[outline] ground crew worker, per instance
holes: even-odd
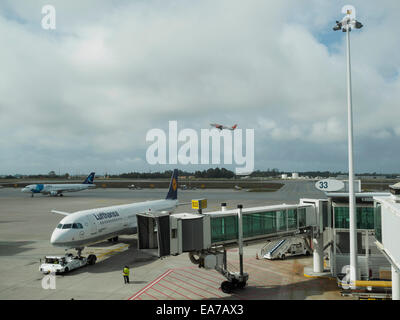
[[[129,283],[129,267],[127,266],[126,265],[123,269],[123,275],[125,285],[127,283]]]

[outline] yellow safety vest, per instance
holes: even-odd
[[[123,271],[123,275],[125,276],[129,276],[129,268],[124,268]]]

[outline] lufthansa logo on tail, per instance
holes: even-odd
[[[172,187],[175,192],[177,188],[177,183],[175,178],[173,178],[172,183]]]

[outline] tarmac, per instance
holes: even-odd
[[[304,268],[312,267],[312,257],[294,257],[281,261],[272,261],[256,258],[256,253],[261,249],[262,244],[244,247],[244,264],[245,272],[249,273],[249,280],[245,289],[226,294],[221,291],[220,285],[224,278],[214,270],[200,269],[191,263],[187,254],[159,259],[151,252],[137,250],[137,235],[119,237],[119,243],[102,242],[84,249],[83,255],[94,253],[98,258],[96,264],[72,271],[67,274],[55,276],[55,289],[46,287],[45,276],[39,272],[40,260],[46,255],[64,255],[64,250],[52,247],[49,241],[51,233],[63,216],[51,213],[52,209],[69,212],[92,208],[164,198],[167,190],[157,189],[130,190],[126,189],[98,189],[66,194],[62,197],[53,197],[38,195],[32,198],[16,188],[1,188],[0,193],[0,300],[12,299],[21,300],[41,299],[50,300],[56,299],[93,300],[212,300],[247,299],[258,300],[297,299],[332,299],[349,300],[349,297],[342,297],[334,280],[323,278],[310,278],[304,276]],[[309,181],[289,182],[277,192],[250,192],[218,189],[208,190],[179,190],[179,200],[183,203],[189,203],[191,199],[208,198],[208,211],[219,210],[221,202],[226,202],[229,208],[236,208],[237,204],[241,204],[245,207],[284,203],[298,203],[300,197],[324,197],[323,193],[314,188],[314,183]],[[238,270],[238,249],[230,249],[228,253],[228,266],[233,272]],[[131,268],[130,284],[124,284],[121,270],[125,264]],[[193,212],[190,205],[186,204],[178,207],[175,212]]]

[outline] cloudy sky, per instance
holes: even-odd
[[[331,31],[335,21],[342,18],[341,8],[348,1],[286,0],[275,1],[257,0],[112,0],[58,1],[2,0],[0,6],[0,174],[62,172],[83,173],[95,170],[98,174],[171,169],[171,165],[148,165],[145,152],[151,143],[146,142],[146,133],[156,127],[168,132],[168,121],[178,120],[178,129],[191,128],[199,131],[213,122],[253,129],[255,134],[255,169],[277,168],[290,171],[317,170],[347,170],[347,118],[345,64],[345,33]],[[352,1],[358,18],[365,26],[351,34],[354,126],[355,172],[400,172],[400,78],[400,43],[397,29],[400,16],[400,3],[396,0],[368,1]],[[56,30],[42,29],[42,7],[50,3],[56,8]],[[205,169],[210,166],[177,165],[181,169],[192,170]]]

